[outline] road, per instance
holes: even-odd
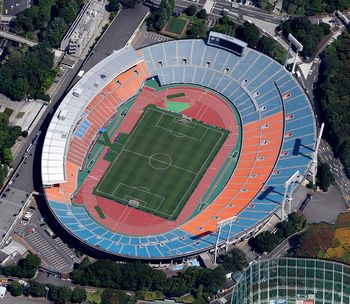
[[[332,150],[329,144],[324,140],[322,140],[320,145],[319,154],[319,160],[320,158],[321,162],[325,162],[328,163],[334,175],[335,179],[335,183],[338,189],[342,194],[345,200],[348,207],[350,206],[350,184],[349,180],[346,176],[342,165],[339,159],[335,158]]]

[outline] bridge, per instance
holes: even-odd
[[[38,43],[27,39],[18,35],[8,32],[7,32],[0,30],[0,37],[20,43],[25,44],[26,44],[31,47],[32,47],[38,44]]]

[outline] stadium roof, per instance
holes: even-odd
[[[72,133],[85,108],[94,97],[106,85],[118,74],[132,67],[142,60],[141,56],[131,47],[128,46],[115,52],[103,61],[98,64],[85,74],[83,78],[72,88],[62,101],[57,110],[49,125],[45,139],[43,149],[41,166],[42,172],[42,179],[43,185],[49,185],[66,182],[65,165],[66,154],[69,140]]]

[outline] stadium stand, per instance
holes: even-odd
[[[49,206],[63,227],[81,241],[99,250],[124,257],[157,260],[188,256],[214,248],[218,235],[217,228],[218,222],[231,218],[235,219],[221,228],[219,244],[228,238],[235,240],[246,237],[281,207],[286,180],[298,170],[303,176],[307,173],[315,143],[315,121],[309,102],[302,89],[290,73],[269,57],[247,48],[241,56],[217,47],[208,45],[202,40],[180,40],[157,44],[137,51],[127,47],[113,54],[89,71],[73,88],[64,99],[51,122],[45,139],[42,158],[42,177]],[[243,131],[240,155],[236,169],[224,189],[208,207],[179,227],[170,227],[168,232],[148,236],[128,235],[112,231],[100,224],[82,207],[71,204],[71,198],[77,186],[77,171],[84,166],[86,154],[98,136],[98,132],[116,112],[118,107],[137,94],[146,79],[156,76],[161,85],[181,84],[192,84],[210,88],[225,96],[237,109],[240,114]]]

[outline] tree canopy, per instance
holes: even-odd
[[[12,296],[17,297],[23,294],[23,286],[17,281],[13,281],[9,286],[9,290]]]
[[[322,117],[326,125],[326,137],[333,147],[336,155],[342,162],[344,166],[346,174],[350,177],[350,114],[349,110],[350,104],[350,35],[348,31],[347,33],[339,37],[333,44],[326,48],[320,67],[320,72],[316,91],[316,99],[319,101]]]
[[[231,272],[235,272],[240,271],[245,267],[248,265],[247,259],[243,251],[238,248],[235,248],[230,251],[224,255],[220,255],[219,258],[219,264],[223,264],[222,265],[226,271]]]
[[[18,266],[10,266],[4,267],[0,269],[0,274],[2,274],[6,276],[13,276],[21,278],[32,278],[34,277],[37,270],[37,269],[41,263],[41,259],[37,256],[32,254],[28,254],[26,258],[19,261]]]
[[[0,186],[2,185],[4,180],[7,175],[9,166],[11,166],[12,160],[13,160],[13,156],[11,151],[11,147],[15,144],[17,138],[24,134],[19,126],[9,126],[9,117],[5,111],[0,114]]]
[[[54,54],[46,45],[40,44],[22,53],[12,49],[9,53],[4,63],[0,68],[0,93],[4,94],[13,100],[20,100],[25,97],[48,100],[48,96],[44,93],[52,82],[56,74],[53,70],[53,64]]]
[[[92,264],[85,262],[72,272],[70,276],[74,283],[85,285],[115,289],[119,289],[135,291],[143,290],[148,291],[158,291],[165,295],[170,297],[177,296],[181,296],[199,288],[200,284],[203,290],[210,293],[215,292],[222,287],[225,281],[225,274],[224,269],[220,267],[214,270],[210,270],[198,267],[190,267],[184,272],[180,273],[178,277],[172,278],[167,278],[164,272],[152,268],[147,265],[137,262],[125,264],[118,264],[109,260],[100,260]]]
[[[153,11],[150,16],[147,20],[147,24],[148,30],[155,31],[160,31],[166,24],[173,13],[175,8],[175,1],[173,0],[161,0],[159,7],[159,8]]]
[[[197,9],[196,5],[192,4],[190,5],[186,8],[185,7],[184,13],[185,13],[189,16],[194,16],[196,14],[197,10]]]
[[[314,56],[317,50],[318,45],[324,37],[330,33],[330,26],[327,24],[319,24],[321,25],[312,24],[308,18],[304,17],[296,17],[287,20],[282,24],[281,28],[284,36],[287,38],[290,32],[299,42],[303,44],[303,49],[301,53],[306,58]]]
[[[338,9],[343,10],[350,8],[350,0],[283,0],[282,8],[290,15],[307,15],[309,16],[321,13],[325,11],[331,13]]]
[[[65,286],[63,287],[51,285],[49,288],[48,299],[56,303],[63,304],[64,304],[69,302],[72,296],[72,290],[68,287]]]
[[[318,168],[317,175],[317,184],[319,185],[320,189],[326,192],[333,183],[334,183],[335,179],[333,174],[331,170],[330,171],[330,166],[326,163],[321,163]]]
[[[202,9],[198,11],[197,16],[199,19],[207,19],[208,15],[205,9],[203,7]]]
[[[11,26],[16,33],[33,39],[37,39],[43,42],[48,42],[53,47],[58,47],[65,33],[78,14],[83,3],[83,0],[39,0],[38,2],[17,15],[17,16],[11,24]]]
[[[277,229],[274,234],[269,231],[265,231],[260,233],[255,237],[250,239],[249,243],[253,249],[257,252],[261,254],[265,252],[269,253],[279,245],[282,241],[290,236],[295,233],[300,231],[304,228],[306,224],[306,220],[302,214],[298,212],[295,212],[288,215],[288,219],[283,221],[276,226]]]
[[[87,294],[86,295],[86,290],[82,288],[75,288],[72,293],[70,301],[74,303],[80,303],[86,300]]]

